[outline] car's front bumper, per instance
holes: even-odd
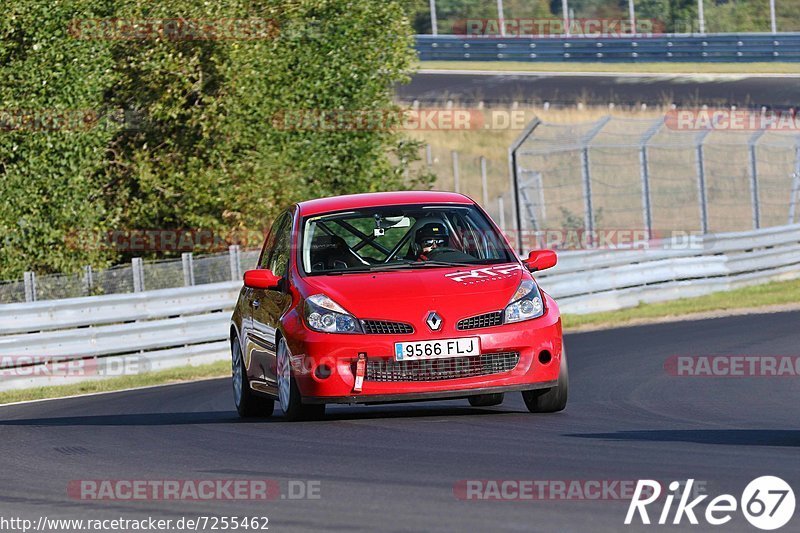
[[[317,403],[360,404],[379,404],[433,400],[455,399],[484,394],[492,394],[552,388],[557,385],[557,381],[529,383],[511,386],[488,387],[477,389],[409,393],[393,394],[370,394],[366,396],[362,394],[336,397],[326,396],[313,397],[309,396],[303,396],[303,402],[311,404]]]
[[[378,403],[467,397],[474,395],[554,387],[558,378],[562,349],[562,335],[560,318],[557,309],[552,309],[540,318],[520,323],[466,331],[445,331],[436,333],[421,331],[408,335],[354,335],[317,333],[310,331],[300,322],[285,324],[290,334],[287,339],[293,359],[293,373],[305,403]],[[519,353],[519,360],[512,370],[468,377],[406,381],[371,381],[367,376],[360,391],[356,390],[356,362],[360,353],[365,354],[368,360],[394,361],[394,342],[456,338],[460,337],[480,337],[481,354]],[[316,371],[321,364],[332,370],[327,378],[321,378]],[[545,363],[539,358],[544,351],[550,354],[550,361]]]

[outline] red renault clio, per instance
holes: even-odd
[[[553,299],[540,289],[530,273],[555,266],[557,256],[550,250],[534,251],[522,262],[489,216],[475,202],[461,194],[428,191],[359,194],[300,202],[278,216],[264,245],[257,269],[248,271],[230,325],[234,398],[240,416],[270,416],[277,398],[286,419],[320,418],[329,403],[361,404],[465,398],[474,406],[499,405],[507,392],[520,391],[530,412],[562,411],[567,403],[568,377],[559,311]]]

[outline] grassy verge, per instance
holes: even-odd
[[[20,390],[0,392],[0,404],[49,398],[55,398],[78,395],[173,383],[185,382],[200,379],[226,376],[230,375],[230,364],[227,360],[214,363],[192,367],[183,367],[137,375],[124,376],[103,380],[99,380],[69,385],[51,386]]]
[[[573,330],[585,327],[614,327],[700,313],[762,308],[777,305],[800,304],[800,280],[777,282],[698,297],[655,304],[643,304],[637,307],[624,310],[583,315],[565,314],[563,318],[565,330]],[[231,363],[224,361],[215,363],[194,367],[172,369],[163,371],[62,386],[52,386],[0,393],[0,404],[48,398],[54,398],[156,385],[185,382],[199,379],[229,376]]]
[[[423,61],[418,63],[420,69],[465,70],[516,71],[537,72],[608,72],[639,73],[659,73],[672,74],[679,73],[714,74],[800,74],[800,63],[654,63],[571,63],[551,62],[533,63],[527,62],[475,61]]]
[[[567,330],[590,326],[597,327],[611,327],[650,321],[699,313],[720,312],[735,310],[753,309],[790,304],[800,304],[800,280],[776,282],[702,296],[654,304],[642,304],[636,307],[617,311],[595,313],[583,315],[565,314],[562,322]]]

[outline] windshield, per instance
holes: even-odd
[[[514,261],[514,257],[505,240],[481,212],[475,206],[429,205],[400,205],[321,215],[305,219],[302,228],[302,264],[304,273],[312,275],[322,274],[448,266],[496,264]]]

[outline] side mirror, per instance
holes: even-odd
[[[549,250],[532,250],[529,254],[528,258],[523,262],[529,271],[540,271],[554,267],[557,263],[557,255],[555,251]]]
[[[244,275],[244,285],[249,288],[270,290],[278,287],[281,278],[275,275],[271,270],[264,269],[247,270]]]

